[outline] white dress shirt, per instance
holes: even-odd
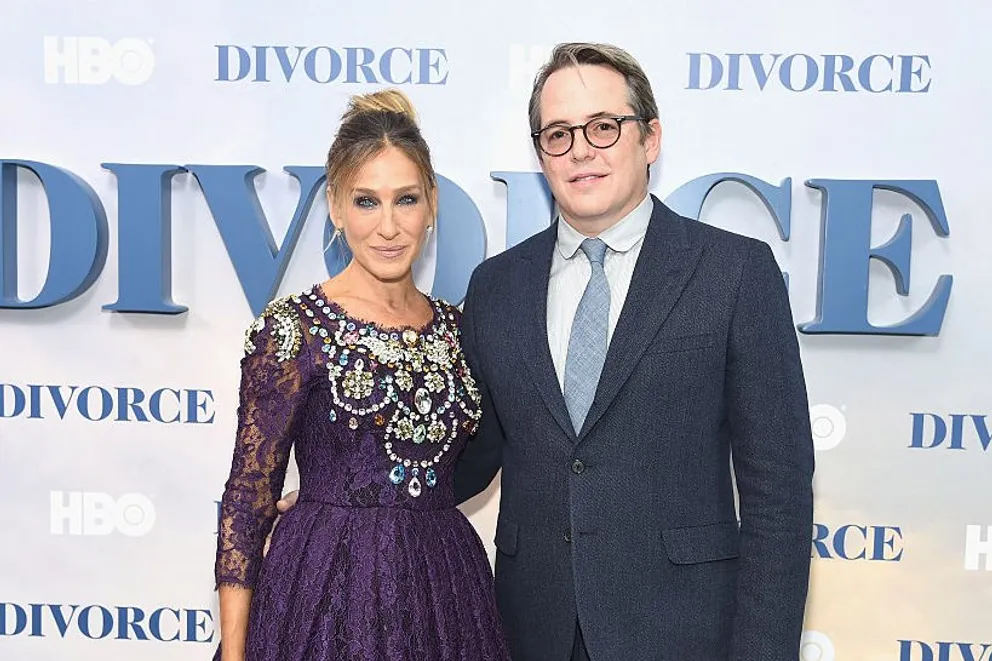
[[[547,306],[548,341],[560,387],[564,388],[564,374],[570,333],[575,314],[591,274],[591,265],[579,246],[587,238],[559,216],[556,244],[553,254],[549,283]],[[648,194],[643,201],[625,217],[597,236],[608,246],[604,261],[604,269],[609,283],[611,295],[607,342],[610,342],[625,301],[635,267],[653,210],[652,198]]]

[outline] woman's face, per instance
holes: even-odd
[[[385,282],[400,281],[411,276],[412,267],[427,237],[427,227],[433,223],[432,212],[435,191],[426,190],[422,175],[415,163],[400,150],[390,146],[363,166],[344,190],[327,192],[335,226],[341,229],[357,265],[379,280]]]

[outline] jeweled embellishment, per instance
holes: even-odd
[[[247,330],[245,335],[244,350],[245,354],[251,354],[255,352],[257,348],[254,342],[255,335],[265,328],[265,317],[261,315],[254,319],[252,323]]]
[[[413,442],[417,444],[422,444],[426,438],[427,434],[426,428],[422,425],[417,425],[414,430],[413,437]]]
[[[303,329],[299,316],[290,304],[290,297],[284,297],[270,302],[259,317],[255,319],[246,332],[244,348],[246,354],[253,354],[257,348],[254,343],[254,339],[270,320],[275,324],[272,330],[277,345],[275,353],[278,362],[282,362],[296,358],[301,348],[303,339]]]
[[[430,394],[426,388],[419,388],[415,395],[415,405],[417,409],[422,415],[426,415],[430,412],[432,404]]]
[[[299,319],[307,319],[305,324],[297,323],[299,335],[315,335],[326,364],[333,406],[328,414],[330,420],[344,423],[356,431],[364,421],[382,435],[381,445],[388,462],[380,478],[405,489],[410,498],[418,498],[438,483],[437,467],[456,441],[463,425],[474,426],[481,413],[473,400],[474,381],[468,378],[468,369],[459,347],[455,315],[434,300],[434,324],[423,335],[412,329],[386,331],[371,323],[357,321],[330,307],[323,307],[321,298],[310,294],[325,319],[302,307]],[[266,326],[273,318],[269,317],[257,325]],[[407,453],[421,456],[402,456]]]
[[[363,361],[360,359],[356,361],[354,369],[347,372],[342,382],[344,393],[347,397],[354,399],[363,399],[369,397],[373,390],[374,384],[374,380],[371,372],[365,371]]]
[[[415,498],[419,497],[422,493],[422,488],[421,483],[418,477],[414,477],[410,482],[408,487],[408,491],[411,496]]]
[[[439,364],[446,364],[450,361],[449,352],[449,348],[447,344],[440,340],[436,340],[429,345],[427,352],[428,359]]]
[[[396,363],[402,359],[404,354],[403,347],[398,341],[394,340],[384,341],[377,338],[370,338],[364,342],[380,359],[388,364]]]
[[[409,418],[404,418],[397,423],[396,430],[397,436],[402,440],[409,440],[413,438],[414,432],[414,427],[412,422]]]
[[[427,438],[433,443],[437,443],[443,440],[447,432],[446,426],[440,421],[434,421],[429,426],[427,430]]]
[[[408,391],[412,389],[413,385],[413,379],[409,372],[402,370],[398,370],[395,374],[395,382],[400,389],[404,391]]]
[[[425,378],[425,386],[433,393],[440,393],[443,389],[445,385],[445,379],[438,372],[429,372]]]

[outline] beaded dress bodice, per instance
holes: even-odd
[[[432,320],[421,328],[388,328],[350,316],[338,305],[325,299],[318,285],[307,292],[273,301],[248,329],[245,342],[237,445],[231,475],[222,505],[217,582],[250,584],[258,570],[261,547],[276,515],[274,504],[280,495],[290,450],[294,446],[300,473],[300,500],[344,507],[396,507],[427,510],[455,507],[451,477],[458,451],[479,426],[481,398],[460,349],[458,309],[431,297]]]

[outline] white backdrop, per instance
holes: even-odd
[[[815,320],[820,301],[823,333],[800,332],[818,450],[812,582],[802,659],[806,661],[988,661],[992,656],[992,501],[988,384],[992,225],[988,224],[989,81],[991,7],[979,1],[782,2],[552,3],[383,2],[361,6],[311,2],[134,3],[121,0],[7,0],[0,13],[0,297],[0,659],[178,660],[209,657],[217,640],[212,574],[218,500],[230,465],[243,333],[263,300],[301,290],[328,276],[320,249],[327,210],[321,195],[304,212],[281,274],[272,260],[289,229],[302,191],[284,166],[321,166],[347,97],[395,81],[416,102],[438,172],[467,194],[483,221],[488,256],[546,223],[539,190],[512,174],[508,189],[491,172],[536,173],[525,108],[534,71],[556,41],[605,40],[628,48],[649,72],[660,107],[665,139],[651,189],[686,213],[697,214],[706,182],[679,187],[716,172],[765,181],[772,211],[740,183],[720,183],[702,204],[700,220],[767,240],[787,273],[797,327]],[[418,266],[418,285],[459,298],[483,236],[465,199],[451,185],[443,191],[439,237]],[[496,487],[464,507],[492,553]],[[882,259],[867,259],[868,241],[900,269],[906,292]],[[256,209],[243,182],[246,166],[258,166]],[[941,286],[945,295],[896,332],[870,329],[906,323]],[[164,179],[150,165],[186,168]],[[152,314],[171,301],[186,311]],[[274,238],[273,253],[266,250],[263,220]],[[887,250],[904,213],[907,228]]]

